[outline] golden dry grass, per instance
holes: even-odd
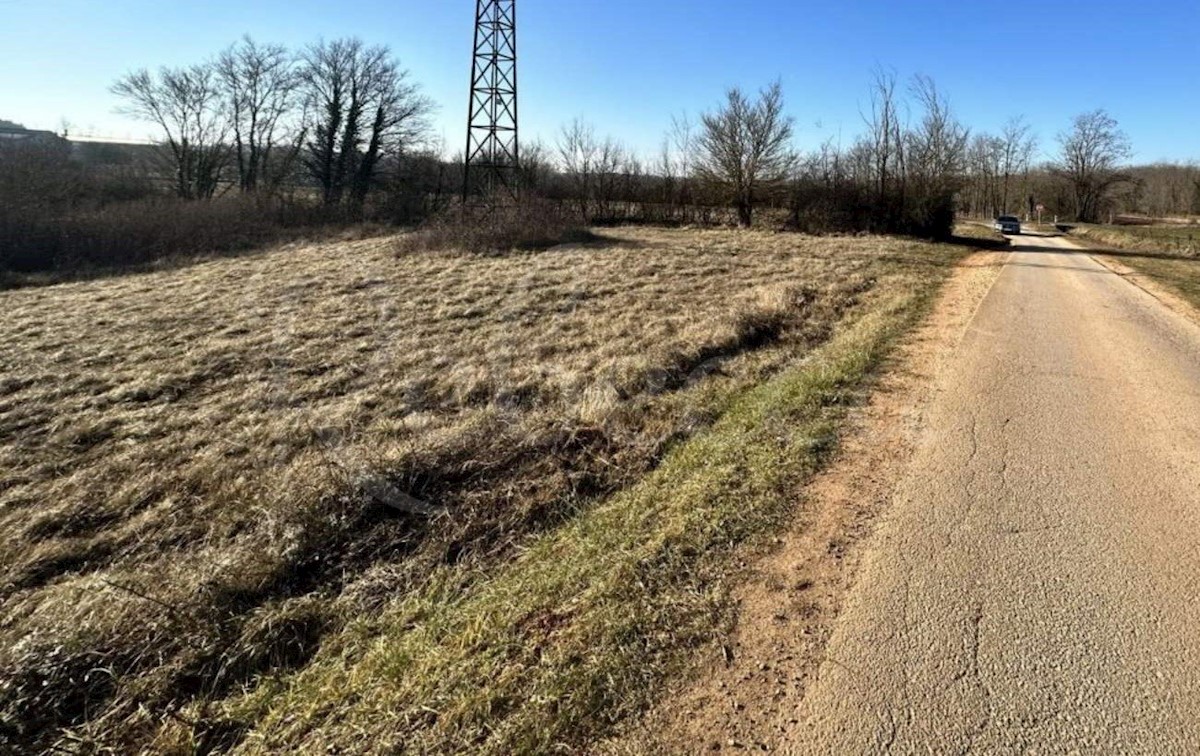
[[[1173,224],[1169,225],[1080,225],[1075,227],[1071,233],[1082,237],[1088,241],[1122,250],[1173,255],[1195,259],[1200,250],[1200,229],[1193,225]]]
[[[759,232],[619,230],[606,242],[503,257],[396,253],[393,240],[287,246],[259,256],[215,261],[180,270],[0,294],[0,327],[6,335],[0,385],[0,523],[5,544],[0,559],[0,744],[218,749],[233,747],[253,725],[222,704],[306,667],[322,646],[337,647],[360,622],[430,588],[462,592],[535,542],[538,533],[569,525],[608,495],[633,485],[675,447],[715,421],[741,393],[802,358],[877,289],[929,288],[959,251],[878,237],[819,239]],[[433,516],[395,512],[370,495],[383,483],[437,507]]]

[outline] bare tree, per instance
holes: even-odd
[[[659,199],[667,206],[673,208],[676,204],[680,179],[676,161],[669,138],[665,137],[661,145],[654,167],[655,171],[661,179],[660,189],[661,193]]]
[[[31,218],[64,211],[78,204],[91,188],[82,163],[71,159],[71,146],[65,139],[43,140],[0,140],[0,218]]]
[[[550,183],[553,173],[553,163],[550,149],[539,140],[529,143],[521,143],[519,153],[521,157],[518,185],[523,190],[529,190],[535,193],[543,192]]]
[[[695,161],[696,143],[693,125],[685,112],[672,118],[671,126],[664,137],[655,169],[662,179],[663,200],[672,213],[677,213],[688,206],[693,200],[691,183]]]
[[[968,194],[969,212],[977,217],[1001,215],[1001,206],[1003,162],[1003,146],[999,137],[980,132],[973,137],[967,150],[967,167],[969,175]]]
[[[966,178],[969,131],[955,118],[948,102],[929,77],[915,76],[908,90],[911,100],[901,99],[897,92],[896,76],[879,68],[872,83],[870,112],[862,114],[868,130],[846,155],[849,173],[859,185],[872,187],[875,195],[872,212],[858,216],[867,229],[942,238],[952,232],[958,194]],[[910,104],[914,102],[920,109],[920,117],[915,126],[909,127],[907,120]]]
[[[569,124],[562,128],[556,146],[561,168],[569,185],[570,193],[583,217],[591,217],[590,206],[600,150],[600,144],[595,134],[594,127],[577,117]]]
[[[1113,188],[1119,184],[1129,180],[1129,176],[1121,170],[1121,164],[1132,155],[1131,143],[1125,133],[1120,130],[1116,121],[1102,109],[1074,117],[1072,130],[1059,135],[1058,140],[1062,150],[1059,159],[1053,166],[1053,172],[1070,186],[1074,195],[1077,220],[1084,222],[1097,222],[1104,204]]]
[[[1200,166],[1193,164],[1159,163],[1129,168],[1128,173],[1137,192],[1125,199],[1130,203],[1122,207],[1123,211],[1143,214],[1156,217],[1182,216],[1200,211],[1200,193]]]
[[[293,161],[303,139],[301,134],[293,134],[289,140],[284,133],[288,126],[288,116],[294,113],[296,88],[298,79],[294,58],[284,47],[273,45],[260,45],[247,36],[219,55],[216,65],[220,76],[229,113],[240,188],[245,192],[252,192],[261,185],[277,183]]]
[[[304,165],[321,188],[323,201],[328,205],[348,203],[354,212],[360,210],[386,158],[396,158],[417,146],[427,134],[433,106],[385,47],[366,47],[357,38],[320,43],[309,48],[302,57],[300,76],[303,84],[307,117]]]
[[[894,173],[902,182],[904,177],[903,132],[904,128],[901,121],[900,104],[896,92],[896,76],[892,72],[876,69],[872,85],[870,116],[863,116],[868,128],[864,147],[859,150],[870,157],[871,170],[881,199],[886,196]]]
[[[1006,124],[999,139],[1000,159],[999,172],[1002,178],[1001,208],[1004,213],[1010,212],[1011,186],[1013,178],[1018,174],[1027,172],[1037,146],[1037,138],[1032,134],[1030,126],[1024,121],[1023,117],[1018,116],[1009,120]]]
[[[696,160],[696,142],[694,125],[685,111],[677,116],[672,116],[672,123],[668,138],[672,149],[677,170],[679,176],[686,178],[691,176]]]
[[[726,188],[737,211],[740,224],[748,227],[752,224],[754,206],[762,190],[785,183],[796,156],[790,146],[794,122],[783,113],[783,96],[781,84],[776,82],[760,92],[757,101],[753,102],[738,88],[729,89],[725,103],[719,110],[703,115],[697,144],[698,158],[697,173],[705,179]]]
[[[964,184],[969,130],[956,119],[948,101],[928,76],[915,76],[909,89],[921,111],[921,115],[915,126],[905,132],[901,141],[902,149],[897,153],[900,157],[903,180],[898,198],[903,220],[901,226],[911,233],[944,238],[952,233],[956,209],[956,198]]]
[[[230,125],[222,99],[220,79],[213,64],[200,64],[182,68],[163,68],[153,74],[144,69],[127,74],[113,85],[112,92],[125,101],[122,112],[155,124],[163,132],[163,142],[173,176],[176,193],[183,199],[210,199],[220,184],[231,154],[227,144]]]
[[[569,194],[584,218],[597,218],[612,219],[617,197],[631,181],[627,176],[631,167],[631,154],[621,143],[611,137],[599,138],[593,126],[577,118],[561,130],[556,146],[561,169],[567,181]],[[639,176],[642,168],[638,164],[636,169]]]
[[[641,175],[641,165],[632,155],[626,147],[612,137],[607,137],[598,143],[595,164],[594,198],[597,217],[606,220],[613,220],[616,216],[615,202],[629,187],[633,181],[632,174]]]
[[[932,79],[926,76],[918,76],[913,78],[912,93],[923,109],[922,117],[917,127],[907,134],[908,159],[907,164],[910,175],[928,195],[957,191],[964,173],[969,132],[954,116],[947,99],[937,88]]]

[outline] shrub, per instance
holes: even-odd
[[[578,214],[550,201],[539,198],[526,197],[517,202],[499,203],[487,207],[455,206],[442,211],[413,233],[399,241],[398,252],[402,254],[411,252],[450,250],[482,254],[546,248],[565,243],[587,241],[595,238],[585,227],[582,219]]]
[[[0,208],[0,271],[6,272],[8,285],[19,283],[20,274],[59,274],[145,266],[156,262],[243,251],[297,236],[300,228],[341,221],[340,217],[308,203],[260,199],[240,196],[209,201],[188,201],[171,198],[161,198],[114,203],[100,209],[77,210],[63,213],[49,209],[8,212]]]
[[[276,227],[269,217],[244,201],[190,202],[164,199],[113,204],[105,209],[71,213],[59,218],[50,213],[0,217],[0,266],[15,272],[40,272],[70,269],[115,267],[144,264],[169,257],[238,250],[258,244],[274,236]]]
[[[949,191],[903,191],[893,188],[881,195],[875,189],[852,182],[829,184],[814,182],[799,182],[792,190],[789,228],[812,234],[861,232],[905,235],[928,239],[946,240],[952,236],[955,218],[954,195]]]

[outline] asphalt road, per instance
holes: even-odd
[[[1061,239],[1017,236],[1013,253],[974,318],[928,406],[912,465],[866,550],[861,571],[835,629],[819,674],[800,706],[787,750],[797,753],[1095,753],[1200,754],[1200,327]]]

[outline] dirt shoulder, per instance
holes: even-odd
[[[671,752],[676,753],[748,749],[773,751],[794,721],[795,701],[803,697],[822,660],[822,655],[847,591],[858,571],[862,544],[906,468],[936,376],[961,341],[972,316],[998,276],[1008,252],[978,252],[959,265],[928,318],[895,353],[867,403],[850,417],[837,459],[800,493],[794,525],[778,539],[778,547],[750,570],[750,578],[736,593],[739,620],[729,642],[697,665],[701,672],[661,698],[663,702],[631,730],[603,745],[601,753]]]

